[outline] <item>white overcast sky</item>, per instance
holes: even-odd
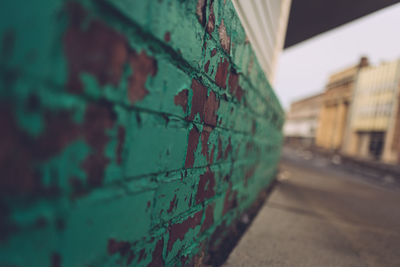
[[[400,58],[400,4],[396,4],[349,23],[284,50],[279,59],[275,80],[275,90],[284,108],[287,109],[292,101],[322,91],[330,73],[352,65],[357,63],[360,57],[364,55],[367,56],[372,64],[378,64],[382,61],[389,61]]]

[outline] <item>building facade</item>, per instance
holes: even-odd
[[[398,139],[400,131],[399,126],[399,109],[399,80],[400,60],[387,63],[382,63],[378,66],[372,66],[364,68],[359,73],[353,98],[353,102],[349,120],[348,129],[346,133],[346,140],[343,152],[348,155],[377,160],[389,163],[397,163],[399,159],[398,146]]]
[[[398,93],[397,100],[397,105],[395,119],[395,124],[393,132],[393,137],[392,148],[390,148],[394,151],[392,152],[396,155],[393,157],[397,157],[397,164],[400,164],[400,93]]]
[[[307,146],[312,145],[315,143],[316,132],[318,127],[320,112],[322,104],[323,98],[323,94],[318,94],[297,101],[292,103],[288,112],[286,116],[286,121],[284,127],[284,135],[287,142],[292,143],[296,143]]]
[[[345,133],[346,125],[348,121],[348,116],[352,98],[355,82],[360,69],[368,65],[368,59],[364,56],[357,65],[348,68],[332,74],[329,78],[323,98],[319,121],[319,126],[316,135],[316,145],[324,149],[335,151],[339,151],[342,147]]]

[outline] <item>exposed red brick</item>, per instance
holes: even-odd
[[[215,204],[211,204],[206,208],[205,215],[205,219],[201,227],[201,230],[199,231],[203,232],[205,231],[213,225],[214,221],[214,212]]]
[[[210,91],[209,95],[207,98],[204,108],[204,116],[203,121],[207,124],[211,126],[216,126],[217,124],[218,117],[217,114],[216,114],[219,107],[219,99],[217,99],[216,94],[212,91]]]
[[[193,78],[192,83],[192,91],[193,91],[191,111],[187,119],[193,121],[197,113],[200,115],[200,120],[211,126],[216,126],[217,121],[217,117],[216,113],[219,107],[219,101],[216,96],[214,92],[210,92],[209,96],[207,96],[207,88]]]
[[[229,184],[229,187],[226,193],[224,201],[224,205],[222,215],[224,215],[230,210],[236,207],[237,205],[237,191],[232,192],[232,184]]]
[[[203,50],[205,51],[207,48],[207,41],[206,39],[203,43]]]
[[[197,193],[195,197],[196,201],[197,205],[198,204],[215,195],[214,187],[215,185],[215,179],[214,174],[207,166],[207,170],[204,174],[200,175],[200,178],[197,190]]]
[[[46,125],[42,135],[41,135],[36,139],[36,143],[32,150],[36,157],[44,160],[48,159],[55,155],[60,153],[66,146],[78,138],[81,132],[80,126],[75,123],[72,118],[72,114],[67,111],[49,112],[46,112],[45,117]]]
[[[0,241],[2,241],[6,240],[9,235],[15,232],[18,228],[15,223],[13,223],[10,219],[10,211],[8,206],[4,203],[2,199],[0,197]]]
[[[101,105],[89,105],[85,114],[85,119],[82,130],[86,141],[92,148],[92,152],[83,163],[82,166],[87,172],[89,185],[96,186],[100,185],[103,180],[104,171],[110,160],[105,155],[105,147],[109,139],[106,132],[107,130],[112,128],[116,117],[116,115],[109,103],[101,103]]]
[[[208,162],[209,160],[209,154],[208,149],[209,151],[208,145],[208,141],[210,134],[210,133],[212,129],[209,127],[205,127],[201,133],[201,140],[202,148],[201,152],[207,159]]]
[[[204,70],[207,74],[209,70],[210,60],[208,60],[204,67]]]
[[[110,161],[103,155],[92,153],[86,158],[82,164],[82,168],[86,171],[88,178],[88,184],[92,186],[98,186],[102,184],[103,178],[104,170],[106,166]]]
[[[148,91],[145,86],[146,80],[147,82],[148,75],[154,76],[157,72],[157,64],[155,60],[147,55],[143,50],[139,55],[134,52],[132,52],[129,59],[130,63],[133,73],[129,78],[128,93],[128,97],[131,103],[134,103],[138,101],[143,99],[148,93]]]
[[[196,8],[196,14],[201,25],[204,27],[206,22],[206,14],[207,0],[198,0]]]
[[[213,0],[211,0],[209,11],[210,12],[209,15],[207,26],[207,32],[211,35],[215,28],[215,17],[213,5]]]
[[[203,120],[204,118],[204,108],[207,98],[207,88],[196,80],[194,79],[193,78],[191,87],[193,92],[192,99],[191,107],[191,111],[187,119],[193,121],[197,113],[200,115],[200,119]]]
[[[44,186],[41,182],[41,175],[35,166],[39,163],[48,159],[62,151],[62,149],[76,139],[79,135],[79,129],[72,119],[70,113],[66,112],[45,112],[44,116],[45,120],[45,126],[43,132],[40,136],[35,138],[29,135],[19,128],[11,108],[7,103],[1,103],[0,108],[0,123],[1,127],[0,136],[0,189],[1,195],[22,195],[43,194],[45,195],[58,193],[57,185]]]
[[[215,48],[213,49],[212,49],[211,53],[211,57],[214,57],[216,55],[217,51],[217,49]]]
[[[195,158],[194,158],[197,148],[199,140],[200,134],[197,128],[194,126],[189,133],[188,143],[187,150],[186,158],[185,163],[185,168],[188,168],[193,167],[194,162]]]
[[[124,36],[109,27],[102,22],[97,20],[92,20],[87,25],[83,25],[86,12],[78,3],[73,2],[68,5],[70,24],[64,36],[64,50],[67,60],[68,70],[69,74],[67,84],[68,89],[74,93],[82,93],[84,88],[79,75],[84,72],[93,75],[101,86],[109,84],[117,86],[121,80],[124,69],[124,65],[129,64],[132,69],[133,73],[129,78],[128,85],[128,98],[132,104],[144,98],[148,93],[145,84],[149,75],[154,76],[157,72],[157,62],[143,51],[139,54],[129,48],[128,42]]]
[[[207,88],[197,81],[198,80],[192,79],[192,89],[193,93],[192,97],[190,114],[188,115],[186,119],[192,121],[193,121],[198,113],[201,121],[212,127],[216,126],[218,118],[216,114],[219,107],[219,101],[216,96],[214,92],[210,92],[209,96],[207,96]],[[196,151],[199,140],[199,133],[197,129],[193,128],[189,134],[189,140],[186,158],[185,167],[189,167],[193,166],[194,160],[194,152]],[[212,161],[208,152],[207,140],[212,129],[205,127],[206,131],[203,130],[202,135],[202,153],[207,157],[208,161]],[[187,98],[178,95],[180,97],[174,99],[175,103],[187,103]]]
[[[236,72],[235,70],[231,69],[228,81],[229,89],[230,93],[234,96],[235,96],[240,102],[242,98],[244,93],[244,90],[240,87],[239,82],[239,76]]]
[[[228,143],[228,144],[224,152],[224,159],[227,159],[232,150],[231,139],[229,136]]]
[[[146,266],[149,267],[155,267],[164,266],[164,261],[162,253],[163,253],[164,244],[164,240],[162,237],[156,244],[155,248],[152,254],[152,261]]]
[[[108,240],[107,250],[110,255],[112,255],[118,253],[123,256],[127,254],[130,250],[131,244],[130,246],[129,242],[123,241],[118,241],[112,238]]]
[[[72,197],[78,197],[84,195],[86,192],[87,194],[88,189],[85,185],[84,181],[74,176],[75,177],[71,177],[68,182],[73,190],[72,195]]]
[[[128,266],[131,264],[135,257],[136,256],[135,253],[134,253],[131,251],[130,250],[128,257],[127,256],[127,260],[126,262]]]
[[[91,21],[85,28],[82,25],[86,16],[86,12],[80,5],[75,2],[70,2],[68,8],[70,20],[70,24],[64,36],[64,49],[67,61],[69,75],[67,85],[68,89],[74,93],[80,93],[84,90],[80,77],[81,72],[89,73],[95,77],[101,86],[108,84],[118,85],[123,71],[123,66],[127,60],[128,52],[127,43],[125,37],[110,28],[100,21]]]
[[[182,240],[183,240],[185,235],[189,230],[194,228],[200,224],[202,217],[202,211],[200,211],[194,214],[195,215],[190,216],[185,220],[183,222],[174,224],[169,227],[169,233],[170,237],[169,238],[167,247],[167,251],[171,251],[172,248],[174,244],[177,239]]]
[[[238,86],[236,92],[236,97],[240,102],[245,92],[242,87]]]
[[[216,84],[222,88],[226,89],[226,83],[228,72],[229,66],[229,62],[224,58],[223,60],[221,57],[219,64],[218,62],[217,71],[215,76],[215,80]]]
[[[51,263],[51,267],[61,267],[61,257],[59,253],[54,252],[53,254],[52,252],[51,261],[50,259]]]
[[[172,200],[171,199],[169,210],[168,208],[167,212],[170,213],[174,210],[175,207],[176,209],[177,203],[177,196],[176,194]]]
[[[212,164],[214,160],[214,154],[216,146],[214,144],[213,147],[210,154],[209,153],[208,161],[211,165]]]
[[[229,78],[228,82],[229,88],[230,93],[233,94],[235,93],[237,88],[239,85],[239,77],[237,73],[233,70],[231,69]]]
[[[185,256],[181,256],[180,260],[181,264],[182,267],[187,266],[197,266],[195,265],[187,265],[187,260],[188,262],[189,256],[187,255]]]
[[[171,38],[170,32],[166,32],[164,35],[164,40],[167,42],[169,42]]]
[[[217,227],[213,233],[210,238],[209,245],[209,249],[212,251],[218,251],[219,246],[217,245],[221,244],[219,242],[224,236],[228,228],[226,224],[226,223],[225,219],[221,224],[217,226]]]
[[[86,110],[85,115],[83,127],[83,132],[86,140],[88,144],[94,147],[100,146],[102,149],[108,138],[105,132],[108,129],[112,127],[116,118],[116,114],[113,110],[113,108],[111,104],[107,102],[101,102],[103,103],[89,105]]]
[[[227,33],[226,28],[224,24],[224,20],[222,19],[218,30],[220,43],[223,49],[229,54],[230,52],[230,44],[231,40]]]
[[[0,119],[0,125],[5,128],[0,134],[0,151],[1,180],[0,178],[1,191],[8,195],[33,195],[37,194],[46,195],[54,195],[59,193],[57,180],[52,184],[44,186],[41,182],[41,175],[36,166],[41,163],[59,154],[67,146],[78,139],[83,138],[92,149],[88,157],[82,164],[87,173],[87,183],[90,185],[98,185],[102,182],[104,170],[109,160],[104,154],[105,146],[108,142],[107,130],[113,127],[116,116],[111,107],[108,103],[99,102],[99,103],[88,105],[85,115],[84,122],[80,125],[73,121],[71,112],[67,111],[44,111],[45,125],[42,134],[37,137],[30,136],[18,128],[10,109],[1,112]],[[72,176],[71,185],[79,189],[77,192],[83,193],[86,187],[79,181]],[[22,164],[25,168],[19,168]]]
[[[146,254],[146,253],[145,249],[141,249],[139,253],[138,263],[139,262],[141,262],[144,258],[145,260]]]
[[[189,92],[187,89],[185,89],[181,91],[174,97],[174,104],[177,105],[181,106],[184,112],[186,113],[187,109],[188,98]]]

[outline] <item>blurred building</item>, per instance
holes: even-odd
[[[307,146],[313,145],[315,142],[316,131],[318,127],[318,121],[322,104],[323,98],[323,94],[318,94],[296,101],[291,104],[290,109],[287,113],[286,117],[286,121],[284,127],[284,133],[286,142],[299,144]]]
[[[343,151],[346,154],[359,157],[380,160],[389,163],[395,163],[399,161],[399,139],[400,135],[399,114],[399,80],[400,60],[387,63],[383,63],[378,66],[370,66],[362,69],[359,73],[355,88],[349,122],[346,134],[346,140]]]
[[[392,148],[395,158],[397,155],[397,164],[400,164],[400,92],[397,97],[397,105],[395,119],[395,123],[393,133],[393,137]]]
[[[335,73],[330,76],[323,96],[323,100],[316,137],[316,145],[322,148],[336,151],[341,149],[345,133],[346,125],[354,87],[356,79],[360,69],[368,65],[368,60],[366,57],[362,57],[357,65],[345,69]]]

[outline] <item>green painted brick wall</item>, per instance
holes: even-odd
[[[91,1],[43,0],[31,1],[5,0],[0,2],[0,192],[0,266],[181,266],[193,264],[194,255],[199,255],[218,245],[233,223],[249,208],[274,177],[280,154],[283,111],[256,58],[230,0],[205,0],[193,1],[171,0],[95,0]]]

